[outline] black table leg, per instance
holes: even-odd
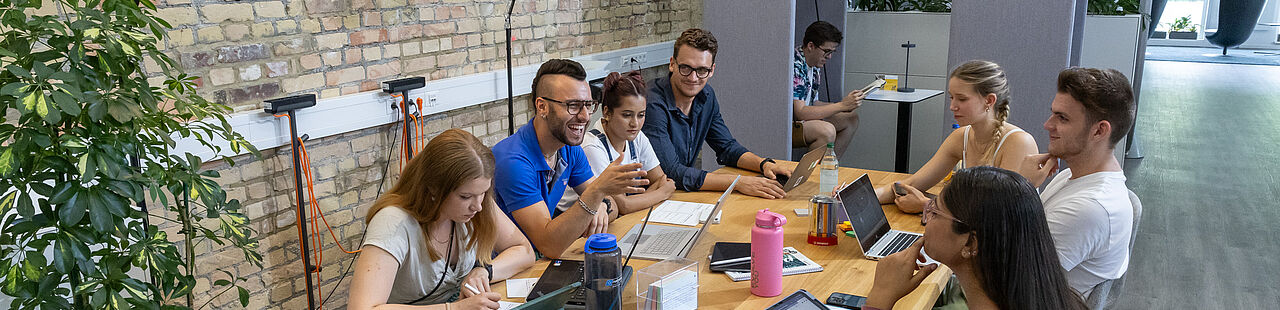
[[[899,102],[898,106],[897,121],[897,137],[895,157],[895,172],[903,173],[907,173],[909,160],[910,136],[912,113],[912,103],[903,102]]]

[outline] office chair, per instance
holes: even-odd
[[[1120,295],[1127,272],[1118,279],[1107,280],[1095,286],[1086,300],[1086,304],[1090,309],[1097,310],[1103,309],[1114,304]],[[1141,202],[1134,192],[1130,191],[1128,193],[1133,209],[1133,221],[1129,246],[1130,254],[1130,262],[1132,262],[1132,254],[1140,222],[1142,210]],[[1132,264],[1129,268],[1132,269]]]
[[[1257,24],[1266,0],[1221,0],[1219,7],[1218,28],[1216,32],[1206,35],[1206,40],[1212,44],[1223,48],[1223,55],[1227,55],[1227,49],[1243,44],[1250,36]]]

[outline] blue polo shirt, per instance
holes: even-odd
[[[565,146],[559,149],[557,167],[549,167],[541,152],[534,127],[531,121],[513,135],[506,138],[495,145],[492,150],[495,157],[495,200],[499,207],[510,217],[514,211],[533,205],[538,202],[543,202],[552,218],[558,216],[557,204],[568,187],[576,187],[591,179],[593,175],[588,160],[580,146]]]
[[[673,179],[677,187],[686,191],[699,191],[708,172],[694,167],[704,140],[716,153],[717,162],[721,165],[734,167],[741,156],[748,152],[731,134],[720,113],[720,108],[713,89],[709,82],[694,98],[688,115],[681,111],[674,103],[674,95],[671,83],[671,75],[653,80],[649,87],[647,97],[647,114],[642,130],[649,140],[667,176]]]

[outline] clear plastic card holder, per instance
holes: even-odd
[[[648,309],[659,310],[696,309],[698,304],[697,300],[698,290],[698,261],[681,258],[673,258],[658,262],[637,272],[636,293],[638,298],[637,309],[644,310]]]

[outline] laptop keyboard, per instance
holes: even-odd
[[[570,303],[580,303],[585,305],[586,295],[586,286],[584,285],[575,289],[571,294]],[[574,275],[574,279],[583,279],[584,275],[584,270],[585,264],[580,264],[576,271]]]
[[[883,257],[898,252],[912,245],[920,236],[913,234],[906,234],[900,233],[880,251],[877,255]]]
[[[663,233],[647,236],[647,252],[656,254],[669,255],[674,253],[678,246],[683,247],[687,241],[686,234],[683,232],[679,232],[675,233]]]

